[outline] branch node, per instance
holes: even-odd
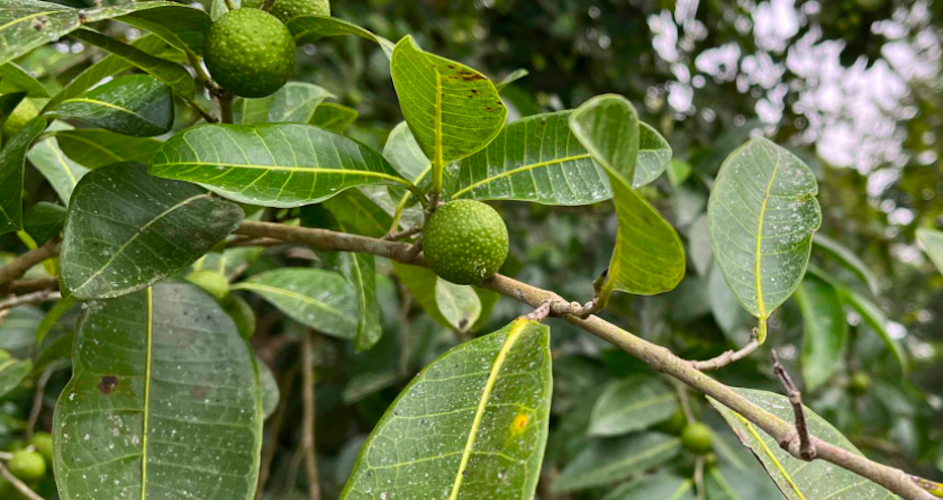
[[[538,322],[542,322],[550,315],[551,309],[551,301],[545,300],[532,312],[526,315],[526,319],[533,320]]]
[[[799,441],[799,455],[803,460],[810,461],[816,458],[816,450],[810,436],[802,403],[801,393],[796,387],[788,373],[780,362],[774,349],[771,353],[771,357],[773,364],[773,371],[779,378],[786,391],[788,397],[793,407],[795,418],[795,431],[786,436],[779,444],[785,449],[792,452],[791,445],[797,436]]]
[[[702,361],[690,361],[691,365],[696,369],[700,371],[710,371],[719,369],[747,357],[759,348],[758,332],[755,327],[752,332],[752,337],[750,341],[739,350],[728,350],[717,357]]]

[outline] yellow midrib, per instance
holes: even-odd
[[[748,431],[759,444],[763,451],[780,472],[782,476],[799,498],[801,500],[807,500],[802,492],[781,463],[776,457],[766,443],[759,434],[751,423],[738,413],[734,413],[735,417],[739,418]]]
[[[443,185],[444,163],[442,132],[442,95],[443,91],[442,86],[441,75],[433,63],[433,68],[435,72],[435,123],[434,168],[433,189],[437,192],[441,192]]]
[[[140,114],[128,108],[123,107],[104,101],[86,98],[72,98],[62,101],[59,105],[72,102],[92,104],[117,110],[130,114],[139,118],[146,122],[153,123],[152,121]]]
[[[245,164],[195,161],[180,161],[182,162],[160,163],[154,163],[151,165],[155,168],[177,167],[182,166],[239,168],[261,170],[295,172],[318,174],[328,174],[361,175],[368,177],[376,177],[386,179],[406,185],[410,184],[408,180],[387,174],[364,170],[333,169],[317,167],[287,166],[277,166],[254,164]]]
[[[768,316],[766,309],[762,291],[761,256],[763,235],[763,225],[765,217],[765,213],[772,188],[774,182],[781,162],[781,157],[777,152],[777,160],[767,185],[763,198],[760,209],[757,227],[757,232],[755,253],[755,281],[757,300],[757,311],[761,320],[765,320]]]
[[[457,500],[465,470],[468,464],[487,405],[499,374],[510,350],[516,342],[522,332],[529,322],[529,320],[522,318],[515,321],[507,336],[504,344],[496,357],[477,408],[454,482],[449,500]]]
[[[150,386],[152,367],[153,333],[153,287],[148,287],[146,292],[147,310],[146,360],[144,405],[143,414],[142,451],[141,457],[142,461],[141,468],[141,500],[146,500],[147,482],[147,468],[148,458],[147,454],[149,423]]]
[[[584,154],[553,159],[526,165],[494,175],[474,183],[451,195],[451,199],[456,199],[465,193],[485,184],[487,184],[501,178],[507,177],[515,174],[549,166],[577,160],[591,158],[591,154]]]

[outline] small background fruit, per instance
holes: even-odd
[[[711,451],[712,447],[712,433],[709,427],[701,423],[693,423],[686,426],[683,431],[681,437],[684,448],[693,453],[698,455],[702,455]]]
[[[677,435],[681,433],[685,427],[687,421],[683,411],[679,409],[668,419],[656,425],[655,429],[661,432],[668,434]]]
[[[200,270],[190,273],[186,278],[188,281],[198,286],[211,294],[218,300],[222,301],[229,294],[229,283],[225,275],[216,271]]]
[[[481,202],[470,200],[456,200],[439,207],[430,219],[423,233],[423,245],[426,262],[435,273],[447,281],[462,285],[470,285],[479,283],[497,272],[506,259],[508,251],[508,235],[506,226],[500,215],[490,206]]]
[[[204,42],[204,55],[206,64],[214,80],[228,91],[243,97],[264,97],[280,89],[292,76],[295,64],[295,45],[293,37],[283,23],[271,14],[258,9],[243,8],[228,12],[213,24]]]
[[[32,482],[41,480],[46,475],[46,462],[41,453],[36,451],[23,450],[15,452],[7,465],[10,472],[19,479],[25,482]]]
[[[30,441],[30,445],[34,446],[39,453],[42,454],[47,463],[52,463],[53,459],[53,439],[51,434],[44,432],[36,432]]]
[[[331,15],[329,0],[275,0],[269,12],[282,21],[286,23],[290,20],[296,17],[307,16],[322,16],[327,17]],[[260,8],[265,0],[244,0],[241,6],[251,8]]]
[[[19,132],[25,125],[39,114],[40,109],[29,99],[24,99],[14,110],[4,123],[2,131],[4,142]]]

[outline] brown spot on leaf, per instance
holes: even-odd
[[[458,76],[462,79],[466,81],[472,81],[483,80],[486,78],[480,74],[466,70],[464,70],[459,72]]]
[[[191,396],[195,399],[205,399],[209,391],[207,387],[203,386],[195,386],[190,389]]]
[[[112,392],[118,384],[119,380],[116,376],[107,375],[102,377],[98,387],[101,392],[106,395]]]

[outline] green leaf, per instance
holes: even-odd
[[[246,125],[265,122],[272,123],[281,123],[286,122],[307,124],[312,120],[316,108],[328,97],[334,97],[332,93],[322,87],[313,84],[300,82],[289,82],[275,93],[263,98],[255,99],[239,98],[234,105],[238,113],[236,122]]]
[[[836,241],[821,234],[816,233],[813,239],[813,247],[830,257],[834,259],[857,276],[867,285],[870,292],[876,296],[879,291],[879,286],[877,278],[866,265],[853,251]]]
[[[609,485],[643,473],[673,460],[681,450],[681,443],[678,437],[653,432],[649,433],[634,434],[614,439],[594,439],[572,462],[568,464],[553,483],[553,491],[561,493]]]
[[[646,123],[640,122],[639,131],[640,135],[637,162],[633,177],[632,188],[637,189],[654,181],[664,173],[671,161],[672,153],[670,145],[655,129]]]
[[[935,265],[940,272],[943,273],[943,232],[931,229],[921,228],[916,231],[917,240],[921,247]]]
[[[32,363],[28,360],[20,360],[13,357],[5,350],[0,350],[0,398],[1,398],[15,388],[28,376],[32,369]]]
[[[808,462],[794,458],[786,451],[781,449],[778,442],[738,414],[709,397],[710,402],[721,414],[744,445],[750,448],[763,464],[767,472],[783,493],[789,500],[836,498],[845,498],[858,500],[889,499],[897,498],[893,494],[874,483],[852,472],[821,460]],[[795,418],[792,407],[787,397],[769,392],[736,388],[736,392],[748,400],[780,418],[791,422]],[[806,408],[805,413],[809,432],[818,438],[856,454],[862,455],[844,436],[823,418]]]
[[[369,236],[375,238],[382,238],[389,229],[392,219],[381,207],[359,190],[351,189],[325,202],[323,206],[330,211],[344,232]]]
[[[309,122],[309,124],[337,133],[343,133],[358,118],[359,114],[357,110],[352,108],[335,103],[330,102],[326,102],[319,105],[315,110],[314,114]]]
[[[27,96],[27,92],[15,92],[1,95],[0,96],[0,128],[12,114],[19,105]]]
[[[807,267],[813,234],[821,224],[821,212],[816,197],[818,187],[813,173],[797,156],[765,139],[759,138],[751,140],[733,152],[724,162],[717,176],[708,204],[708,219],[715,261],[719,264],[728,284],[743,307],[759,320],[759,337],[762,344],[766,335],[766,320],[798,287]]]
[[[445,192],[449,199],[467,198],[482,200],[511,200],[528,201],[551,205],[584,205],[596,203],[611,198],[611,192],[604,172],[596,165],[591,156],[570,131],[568,121],[571,111],[564,111],[531,116],[508,124],[488,147],[459,162],[451,164],[447,169]]]
[[[467,331],[474,325],[482,311],[482,307],[479,297],[471,286],[453,284],[438,277],[433,271],[424,267],[414,266],[393,262],[393,266],[397,275],[423,309],[442,326],[448,328],[460,331]]]
[[[364,445],[352,474],[341,496],[341,500],[371,500],[379,498],[469,498],[499,500],[530,500],[534,497],[547,438],[552,384],[549,327],[521,318],[496,332],[455,347],[425,368],[407,387],[387,411]]]
[[[33,141],[45,130],[47,123],[45,118],[40,116],[35,118],[26,124],[20,132],[7,140],[0,152],[0,235],[23,228],[23,200],[22,196],[24,176],[24,166],[28,150]]]
[[[78,182],[90,170],[67,157],[58,145],[56,137],[49,137],[33,145],[27,156],[32,164],[47,180],[56,192],[63,204],[68,205],[72,194]],[[56,128],[58,122],[52,126]]]
[[[861,316],[865,323],[879,335],[887,348],[893,355],[901,367],[903,375],[907,373],[909,369],[909,365],[907,357],[899,340],[893,337],[887,327],[888,320],[882,310],[871,300],[856,292],[846,288],[838,288],[843,300],[848,304]]]
[[[847,340],[847,324],[840,295],[830,284],[814,276],[806,276],[794,294],[803,316],[804,325],[801,360],[803,374],[807,389],[811,391],[826,381],[840,365]]]
[[[194,185],[154,178],[147,175],[145,166],[137,164],[118,164],[90,172],[81,180],[73,193],[60,257],[63,283],[79,299],[117,297],[143,288],[184,269],[232,232],[242,220],[243,212],[237,205],[213,198]]]
[[[407,179],[413,180],[417,184],[430,167],[430,162],[422,150],[409,128],[408,124],[404,121],[399,123],[391,132],[384,146],[383,155],[400,175]]]
[[[231,320],[211,296],[192,286],[183,284],[162,284],[116,300],[94,302],[86,308],[75,339],[73,377],[61,394],[54,415],[54,467],[62,500],[98,499],[105,493],[126,498],[220,498],[248,500],[255,496],[262,439],[262,398],[253,354]]]
[[[606,94],[594,97],[583,104],[570,115],[569,123],[573,133],[596,161],[611,174],[622,176],[628,185],[634,180],[636,167],[640,146],[640,125],[635,108],[628,100],[621,96],[613,94]]]
[[[61,205],[45,202],[38,202],[27,211],[25,217],[24,229],[33,239],[37,245],[41,246],[53,238],[59,235],[64,225],[67,213],[67,209]]]
[[[170,88],[153,77],[138,74],[119,77],[79,96],[63,100],[45,111],[47,115],[62,119],[75,119],[125,135],[144,137],[160,135],[171,130],[174,119],[174,106],[172,92]]]
[[[81,165],[90,169],[94,169],[117,163],[149,163],[163,143],[155,139],[134,137],[119,134],[101,129],[83,129],[61,130],[55,131],[55,137],[59,147],[68,157]]]
[[[51,97],[43,85],[25,70],[14,63],[8,63],[0,66],[0,94],[7,94],[15,92],[24,91],[28,92],[28,97],[37,98],[46,98]]]
[[[276,380],[270,368],[260,359],[256,357],[256,365],[258,368],[262,400],[262,417],[267,420],[276,410],[279,404],[280,396],[279,388]]]
[[[205,36],[212,24],[211,16],[203,10],[186,4],[174,3],[168,4],[150,9],[137,11],[115,19],[150,32],[164,40],[169,44],[181,50],[197,55],[201,55]]]
[[[647,375],[636,375],[625,379],[612,381],[607,386],[594,405],[588,431],[590,436],[616,436],[646,429],[671,417],[679,408],[675,394],[665,386],[664,382],[658,378]]]
[[[396,45],[391,58],[391,72],[403,115],[420,147],[433,164],[433,191],[440,192],[443,185],[443,172],[446,164],[468,156],[484,148],[499,134],[506,121],[507,111],[493,83],[480,73],[459,63],[422,51],[408,35]]]
[[[499,83],[495,84],[496,88],[500,91],[509,85],[529,75],[529,71],[523,68],[519,68],[506,75]]]
[[[683,478],[669,472],[664,471],[657,474],[645,477],[621,486],[605,496],[603,500],[697,500],[695,485],[691,479]],[[709,500],[715,500],[712,496]]]
[[[352,286],[344,277],[337,273],[319,269],[303,268],[281,268],[252,276],[247,280],[233,285],[232,290],[245,290],[258,294],[293,319],[320,332],[345,339],[355,339],[358,332],[358,303]]]
[[[707,496],[710,500],[738,500],[782,498],[782,494],[774,483],[764,476],[758,475],[752,470],[742,470],[729,465],[721,465],[717,467],[709,467],[706,472],[704,485]]]
[[[388,40],[354,24],[335,17],[309,16],[302,16],[291,19],[286,26],[298,43],[310,43],[321,38],[348,35],[355,35],[378,44],[389,59],[394,49],[394,44]]]
[[[154,157],[149,173],[161,177],[200,183],[217,194],[242,203],[274,207],[294,207],[321,202],[349,188],[362,185],[398,183],[408,185],[380,155],[366,146],[343,136],[313,126],[294,124],[270,124],[253,126],[221,125],[205,125],[180,132],[167,141]]]

